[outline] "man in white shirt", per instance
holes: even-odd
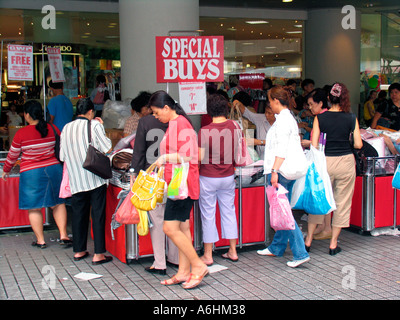
[[[256,127],[256,138],[253,138],[249,144],[257,146],[256,147],[257,152],[262,160],[264,158],[265,140],[268,131],[271,127],[275,121],[275,116],[270,107],[268,103],[265,108],[265,113],[263,114],[251,112],[240,100],[234,100],[233,105],[238,107],[243,116],[253,123]]]

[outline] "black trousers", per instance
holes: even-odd
[[[107,185],[106,184],[94,189],[86,192],[82,192],[72,195],[71,199],[72,211],[73,252],[82,252],[87,250],[87,241],[89,229],[89,219],[91,216],[94,242],[94,250],[95,254],[100,254],[106,252],[105,243],[105,210]]]

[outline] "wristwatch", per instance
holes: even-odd
[[[278,173],[278,170],[272,168],[271,171],[271,173]]]

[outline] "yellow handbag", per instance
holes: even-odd
[[[154,170],[156,168],[156,164],[154,163],[145,171],[141,170],[133,185],[131,190],[133,195],[132,194],[131,200],[132,204],[138,209],[148,211],[155,209],[156,205],[163,202],[164,194],[165,181],[163,179],[164,168],[159,169],[157,174]]]

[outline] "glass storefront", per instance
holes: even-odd
[[[2,9],[0,13],[0,39],[2,43],[1,59],[2,63],[1,83],[2,101],[2,111],[1,125],[2,127],[6,118],[3,114],[8,111],[9,104],[15,103],[20,111],[25,100],[30,99],[40,99],[43,103],[44,99],[43,92],[46,91],[46,105],[51,96],[51,91],[47,86],[51,79],[47,55],[47,47],[60,47],[65,78],[64,93],[74,104],[81,97],[88,96],[95,86],[95,79],[98,74],[104,74],[110,87],[113,91],[113,95],[117,100],[120,96],[120,70],[119,15],[114,13],[66,12],[56,12],[55,19],[55,29],[43,30],[42,21],[45,15],[39,10],[28,10]],[[8,60],[7,44],[24,44],[33,46],[33,81],[9,81],[7,76]],[[43,76],[46,80],[44,88],[43,83]]]
[[[289,20],[230,18],[222,18],[200,17],[200,29],[204,31],[201,35],[220,35],[224,36],[225,48],[224,47],[225,67],[224,73],[227,81],[230,75],[247,74],[262,74],[276,83],[284,83],[289,79],[301,79],[302,71],[303,51],[302,47],[303,41],[303,21],[293,20]]]
[[[360,80],[361,86],[360,90],[362,103],[366,101],[371,91],[386,91],[389,85],[395,82],[400,82],[400,18],[398,14],[390,13],[383,13],[381,14],[362,14],[362,20],[361,53]]]

